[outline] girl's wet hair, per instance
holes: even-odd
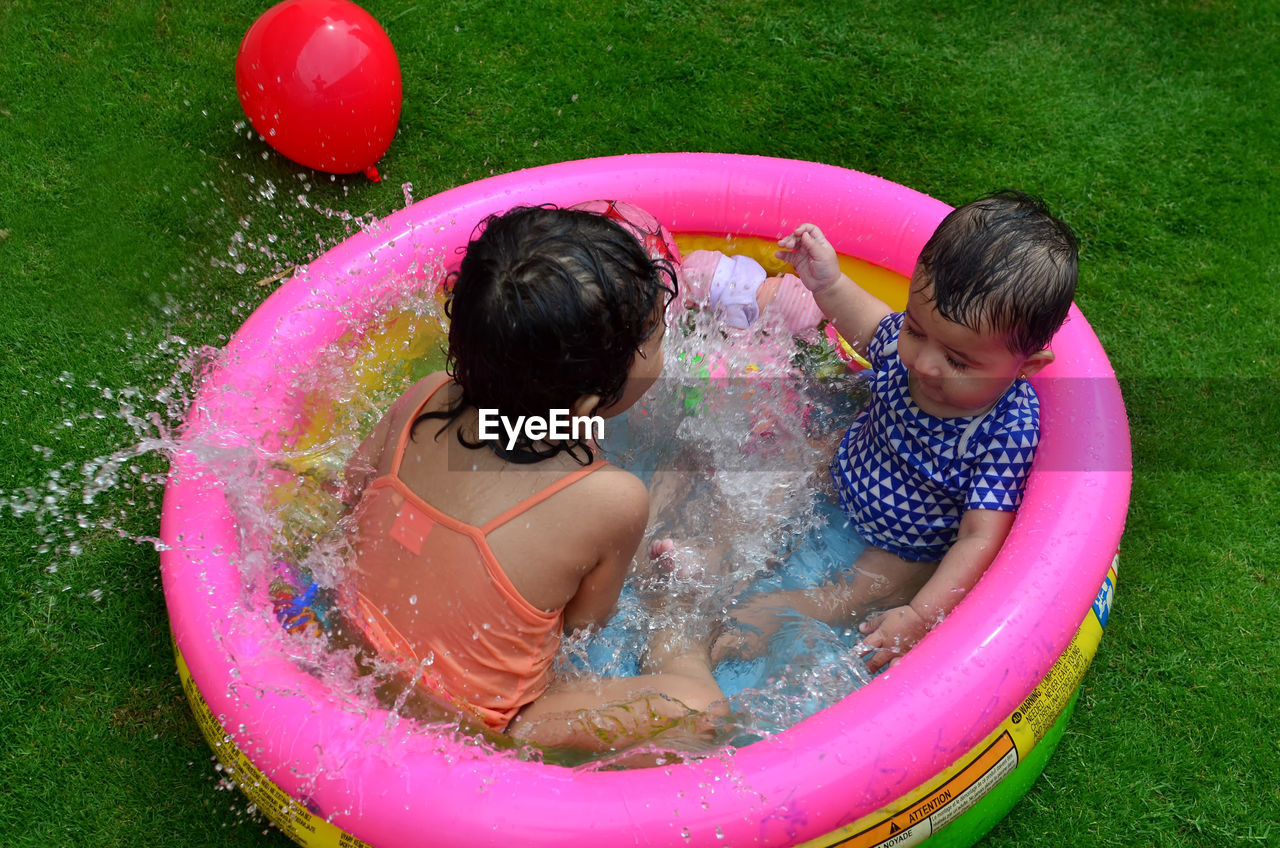
[[[613,221],[592,213],[546,207],[519,207],[484,220],[468,246],[459,270],[448,279],[446,314],[450,320],[446,370],[461,389],[461,399],[453,408],[421,414],[413,425],[430,418],[445,419],[441,432],[468,408],[495,409],[502,417],[547,416],[552,409],[568,409],[583,395],[599,395],[601,410],[621,399],[632,363],[642,343],[659,327],[666,304],[677,295],[676,270],[667,261],[650,259],[634,235]],[[590,446],[580,440],[535,446],[524,440],[508,453],[500,441],[472,442],[459,431],[458,440],[468,448],[489,447],[508,461],[535,462],[566,451],[584,465],[594,459]]]
[[[1065,223],[1051,215],[1042,200],[1022,192],[1002,190],[953,210],[942,222],[922,250],[917,264],[933,285],[933,304],[941,316],[976,331],[1002,333],[1010,351],[1026,356],[1045,348],[1065,320],[1074,295],[1077,280],[1078,246],[1076,237]]]

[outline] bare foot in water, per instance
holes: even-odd
[[[664,538],[653,541],[649,549],[649,556],[657,572],[681,583],[696,583],[705,586],[713,584],[725,576],[725,559],[726,551],[719,547],[708,550],[677,546],[671,538]]]
[[[643,673],[661,672],[679,674],[714,684],[712,674],[711,647],[720,635],[721,628],[718,621],[705,620],[685,621],[682,627],[660,627],[653,630],[647,644],[640,654],[640,668]]]
[[[701,576],[704,566],[692,550],[677,548],[672,538],[656,539],[650,546],[649,555],[652,562],[658,572],[680,581],[690,581]]]

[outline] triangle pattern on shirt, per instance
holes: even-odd
[[[884,318],[869,348],[869,358],[876,370],[870,374],[872,397],[843,438],[830,469],[842,507],[861,534],[871,543],[912,560],[938,560],[954,542],[964,510],[975,508],[1010,511],[1018,509],[1038,441],[1038,399],[1025,380],[1015,384],[983,418],[942,419],[919,410],[910,397],[907,372],[896,352],[896,342],[904,319],[901,312]]]

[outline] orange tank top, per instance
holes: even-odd
[[[563,630],[563,609],[548,612],[533,606],[519,594],[496,559],[486,538],[489,533],[608,463],[602,459],[569,474],[482,525],[473,526],[445,514],[414,493],[398,476],[413,422],[438,390],[437,386],[420,405],[400,435],[389,472],[369,483],[354,513],[357,586],[348,608],[379,654],[413,668],[419,686],[432,696],[502,731],[523,706],[539,697],[546,689]],[[419,616],[431,625],[420,629],[416,645],[405,638],[388,617],[386,598],[381,606],[363,594],[362,578],[376,567],[404,576],[410,594],[407,609],[401,596],[396,597],[400,615]],[[394,591],[395,577],[383,585]]]

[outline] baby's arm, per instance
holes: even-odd
[[[776,256],[791,263],[805,286],[813,293],[816,303],[825,315],[833,321],[840,333],[859,354],[865,356],[869,344],[880,321],[892,312],[889,306],[863,289],[841,271],[836,252],[817,225],[805,223],[777,243],[782,249]]]
[[[957,540],[944,556],[933,575],[908,603],[872,617],[859,628],[865,634],[864,645],[874,651],[866,660],[868,669],[874,672],[904,654],[944,618],[966,596],[994,559],[1010,530],[1016,513],[981,509],[968,509],[962,517]]]

